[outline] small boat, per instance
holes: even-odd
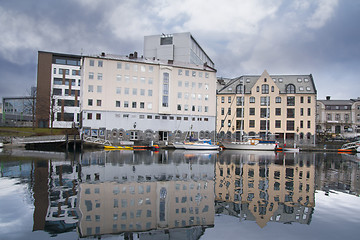
[[[245,150],[264,150],[268,151],[275,150],[277,146],[277,145],[276,141],[264,140],[256,138],[251,138],[253,139],[248,139],[247,141],[231,142],[222,142],[223,145],[225,149]]]
[[[338,152],[348,152],[346,153],[353,152],[358,152],[359,154],[360,150],[360,141],[355,141],[357,142],[353,142],[342,145],[342,146],[339,150],[338,148]]]
[[[298,148],[283,148],[282,150],[285,152],[298,152],[301,150]]]
[[[125,146],[113,146],[105,145],[104,148],[106,150],[133,150],[133,147]]]

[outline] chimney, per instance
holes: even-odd
[[[129,56],[130,59],[133,59],[134,58],[134,54],[132,53],[130,53]]]
[[[105,57],[105,52],[102,52],[101,55],[103,57]]]
[[[331,96],[326,96],[326,100],[330,100]]]
[[[169,64],[173,64],[173,60],[170,60],[169,58],[168,63]]]
[[[134,58],[137,59],[138,55],[138,54],[135,50],[134,54]]]

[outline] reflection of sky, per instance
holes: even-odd
[[[266,227],[262,229],[257,225],[255,221],[241,221],[237,218],[225,215],[215,216],[215,227],[207,229],[201,239],[262,239],[266,240],[275,239],[297,239],[301,240],[308,239],[359,239],[360,233],[360,198],[352,195],[339,192],[332,192],[329,196],[325,196],[325,192],[318,190],[315,194],[315,208],[310,225],[298,224],[299,223],[287,224],[272,222],[268,222]]]
[[[27,200],[28,194],[27,184],[20,184],[17,179],[0,178],[0,239],[48,239],[51,237],[48,233],[41,231],[32,232],[33,226],[33,218],[34,206]],[[56,236],[60,239],[76,239],[78,234],[74,233],[67,233]],[[57,239],[55,236],[51,239]]]

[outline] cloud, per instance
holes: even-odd
[[[335,9],[338,5],[338,0],[318,0],[317,2],[317,6],[315,10],[315,11],[307,22],[307,25],[309,28],[316,29],[323,27],[326,23],[334,14]]]

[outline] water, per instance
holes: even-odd
[[[217,151],[185,151],[173,150],[156,152],[146,151],[97,151],[74,155],[61,153],[14,150],[0,154],[1,166],[0,189],[0,239],[69,239],[90,238],[115,239],[292,239],[358,239],[360,232],[359,226],[360,220],[360,158],[355,155],[346,155],[334,153],[292,153],[288,154],[269,152]]]

